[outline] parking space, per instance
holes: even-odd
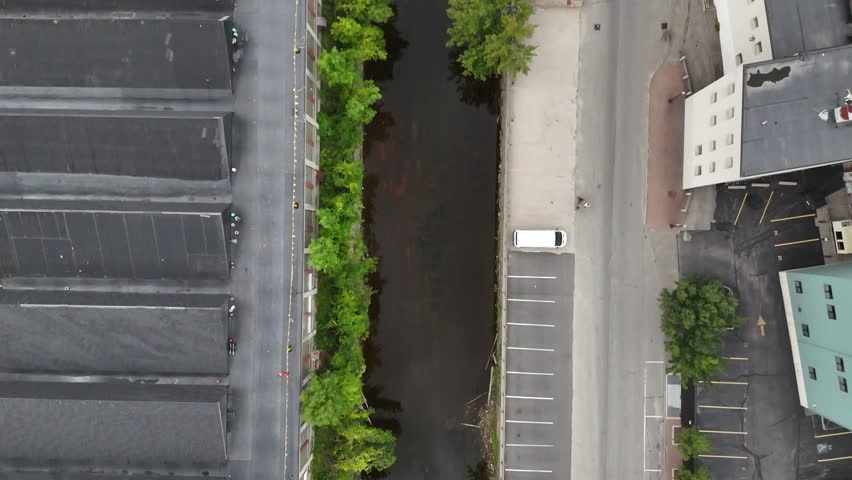
[[[510,252],[508,269],[507,298],[505,413],[505,464],[504,479],[568,478],[570,474],[571,418],[571,336],[573,309],[573,291],[574,257],[569,254],[556,255],[547,253]]]

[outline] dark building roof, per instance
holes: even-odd
[[[0,92],[47,93],[57,88],[118,89],[176,89],[231,92],[231,69],[224,23],[213,20],[125,20],[91,19],[64,20],[0,18],[0,42],[4,47],[0,56],[0,88]]]
[[[94,12],[124,12],[133,11],[137,14],[146,11],[201,15],[208,13],[220,15],[232,13],[234,8],[234,0],[0,0],[0,11],[7,13],[25,12],[28,16],[43,14],[71,14],[76,15],[81,13],[90,14]]]
[[[216,385],[206,386],[119,384],[9,382],[0,384],[0,424],[5,432],[0,437],[0,463],[13,466],[44,465],[113,465],[161,468],[220,466],[226,462],[226,421],[227,387]]]
[[[849,44],[847,23],[850,19],[849,0],[765,0],[765,4],[771,44],[774,58],[779,59],[793,56],[799,53]]]
[[[19,291],[0,290],[0,338],[8,339],[0,350],[0,371],[19,373],[96,374],[224,375],[228,372],[227,340],[228,296],[195,294],[128,294],[105,292]]]
[[[748,65],[744,67],[741,169],[741,176],[745,177],[769,174],[786,170],[800,169],[844,161],[852,158],[852,126],[822,121],[817,113],[824,109],[832,110],[842,104],[848,88],[852,88],[852,45],[807,54],[800,57]]]
[[[0,172],[94,174],[210,181],[228,179],[229,173],[226,127],[228,114],[183,114],[172,112],[70,111],[48,111],[40,110],[16,111],[0,110]]]
[[[184,475],[164,477],[163,475],[135,475],[100,473],[79,472],[75,473],[67,472],[24,472],[20,470],[15,470],[8,478],[18,480],[163,480],[166,478],[173,480],[223,480],[227,477],[204,475]],[[0,468],[0,479],[5,479],[4,472]]]
[[[194,279],[226,279],[229,271],[226,255],[223,218],[219,215],[199,214],[168,214],[147,212],[29,211],[0,210],[0,275],[102,278],[163,279],[189,280]]]

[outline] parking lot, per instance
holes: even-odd
[[[849,478],[852,471],[852,436],[841,432],[822,432],[820,418],[807,416],[799,404],[778,278],[779,271],[823,264],[821,242],[812,211],[804,202],[802,192],[824,189],[825,194],[837,189],[839,176],[834,169],[818,169],[739,188],[721,187],[717,194],[716,223],[712,231],[690,233],[689,241],[679,240],[679,256],[681,275],[701,272],[717,277],[733,290],[740,300],[739,313],[745,318],[742,325],[726,334],[722,355],[727,361],[718,381],[698,386],[696,397],[696,425],[712,442],[713,452],[700,458],[700,463],[707,466],[713,478],[793,480],[825,478]],[[843,433],[827,437],[831,433]]]
[[[508,271],[506,379],[505,418],[505,478],[509,480],[536,478],[570,478],[570,471],[572,369],[571,360],[571,338],[573,310],[574,255],[568,254],[510,252]]]

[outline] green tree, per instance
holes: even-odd
[[[316,426],[339,426],[343,420],[349,414],[362,402],[361,389],[362,385],[360,377],[363,371],[353,372],[345,370],[329,370],[314,377],[307,385],[301,394],[301,398],[304,420]]]
[[[451,21],[447,47],[461,47],[463,50],[458,59],[462,66],[464,75],[484,80],[495,75],[525,73],[529,72],[529,64],[535,54],[535,47],[523,42],[532,35],[534,28],[529,22],[533,9],[527,2],[518,0],[449,0],[448,15]]]
[[[698,431],[697,427],[693,426],[686,428],[681,428],[675,437],[675,440],[678,445],[678,449],[681,453],[684,461],[690,460],[704,454],[712,452],[712,446],[707,438]]]
[[[659,298],[659,302],[662,315],[662,330],[665,336],[665,349],[670,356],[669,373],[679,374],[683,385],[715,379],[723,363],[718,353],[722,343],[721,334],[728,329],[738,326],[741,321],[736,314],[737,300],[720,281],[701,275],[692,275],[678,281],[674,290],[663,289]]]
[[[334,239],[326,236],[321,236],[312,241],[309,248],[310,260],[311,265],[318,271],[324,273],[332,273],[339,270],[343,263],[340,253],[340,249],[337,243]]]
[[[364,24],[348,17],[341,17],[334,22],[331,27],[331,35],[340,45],[348,48],[357,53],[357,57],[360,61],[375,60],[383,60],[387,58],[383,34],[382,30],[377,26],[370,24]]]
[[[336,8],[343,14],[339,17],[350,17],[361,23],[367,23],[382,24],[388,21],[392,17],[393,13],[388,0],[337,0],[335,3]]]
[[[393,434],[389,431],[374,427],[365,423],[371,412],[367,410],[361,410],[353,414],[337,431],[342,440],[335,449],[335,454],[337,467],[344,472],[359,473],[388,469],[395,461],[394,449],[396,440]]]
[[[677,470],[676,479],[679,480],[713,480],[708,471],[706,467],[702,466],[697,469],[693,472],[683,467],[683,465]]]
[[[358,53],[350,49],[340,49],[335,45],[328,50],[323,52],[317,61],[323,82],[327,86],[331,87],[345,85],[353,85],[361,81],[361,77],[359,71],[359,58]]]

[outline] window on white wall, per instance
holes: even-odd
[[[724,163],[725,168],[732,168],[733,166],[733,157],[730,156],[725,158],[725,165]]]
[[[759,25],[758,19],[757,17],[753,17],[750,21],[750,25],[752,29],[757,29]]]
[[[698,156],[702,155],[703,151],[702,144],[701,146],[700,144],[695,146],[695,155]]]
[[[759,54],[762,53],[762,43],[760,42],[756,42],[754,45],[754,52],[755,54]]]
[[[715,126],[717,123],[717,116],[715,115],[711,115],[710,120],[710,126]]]
[[[714,173],[716,169],[716,165],[715,162],[711,162],[708,166],[708,169],[709,173]]]
[[[732,83],[728,85],[727,90],[728,95],[733,94],[735,91],[735,85],[736,84]]]
[[[710,103],[713,104],[717,102],[717,94],[716,92],[712,92],[710,96]]]
[[[738,53],[735,58],[736,65],[738,66],[742,64],[743,62],[743,57],[741,53]]]
[[[726,109],[726,119],[731,119],[734,117],[734,113],[735,111],[733,107]]]
[[[725,141],[726,145],[733,145],[734,141],[734,134],[730,133],[732,134],[727,134],[726,137]]]
[[[709,144],[709,151],[715,151],[716,147],[716,142],[715,140],[711,140]]]
[[[700,176],[702,173],[702,169],[701,165],[696,165],[694,172],[695,176]]]

